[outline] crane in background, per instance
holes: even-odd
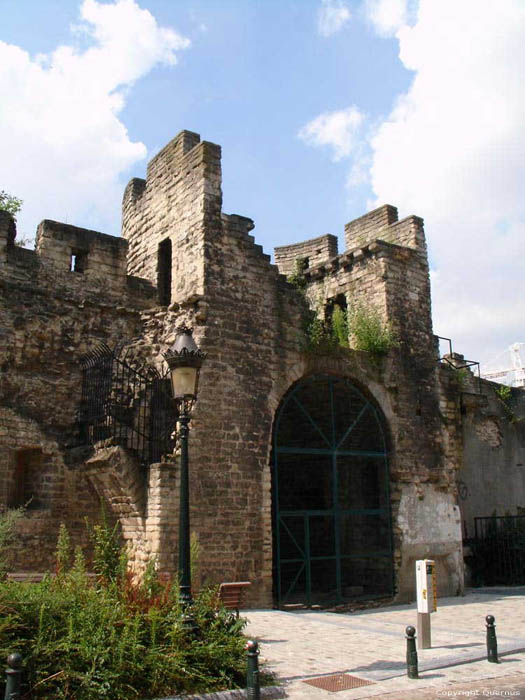
[[[513,387],[525,387],[525,364],[522,358],[522,351],[525,355],[525,343],[514,343],[503,353],[502,353],[489,363],[489,365],[495,365],[499,358],[506,356],[505,360],[501,360],[498,369],[490,370],[481,372],[482,377],[489,380],[495,380]]]

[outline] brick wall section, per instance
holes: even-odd
[[[84,517],[97,522],[100,514],[99,497],[87,477],[74,465],[66,464],[67,448],[78,440],[75,424],[80,399],[81,383],[80,357],[103,342],[113,346],[137,335],[141,328],[140,311],[152,303],[152,287],[144,281],[125,276],[125,241],[102,234],[55,222],[45,221],[39,226],[37,251],[27,250],[14,245],[13,226],[0,212],[0,241],[5,241],[4,256],[0,268],[0,505],[3,509],[12,499],[18,454],[29,449],[41,450],[40,471],[30,474],[38,495],[19,525],[12,563],[19,570],[42,570],[53,568],[57,534],[60,521],[67,524],[74,542],[88,546]],[[72,248],[87,252],[88,265],[83,273],[70,271],[69,262]]]
[[[17,454],[22,450],[33,448],[41,451],[44,483],[44,488],[37,490],[37,503],[30,503],[25,517],[18,522],[16,535],[10,547],[9,556],[9,567],[16,571],[38,571],[54,570],[54,560],[59,526],[61,522],[66,523],[74,543],[79,544],[89,553],[91,548],[84,521],[86,517],[92,522],[98,522],[100,515],[99,500],[87,477],[68,469],[64,462],[62,445],[39,427],[36,414],[30,418],[21,411],[3,405],[0,409],[0,504],[4,509],[9,500],[9,490],[13,483]],[[45,407],[49,413],[49,404]]]
[[[209,354],[202,377],[201,392],[196,412],[191,451],[198,470],[192,483],[193,523],[200,536],[203,572],[213,581],[230,580],[248,580],[253,582],[248,596],[252,604],[270,604],[272,581],[271,481],[270,466],[271,437],[275,404],[271,401],[274,394],[282,395],[289,385],[290,364],[299,360],[293,354],[297,344],[298,309],[285,281],[248,232],[253,226],[252,221],[236,216],[222,216],[222,235],[210,244],[206,282],[207,320],[201,339],[202,346]]]
[[[302,258],[308,258],[308,265],[312,267],[325,262],[338,255],[338,242],[336,236],[331,234],[327,234],[322,236],[299,243],[274,248],[274,259],[282,275],[289,276],[295,271],[295,260]]]

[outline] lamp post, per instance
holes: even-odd
[[[188,448],[189,426],[192,408],[197,398],[198,384],[200,369],[207,354],[199,350],[192,336],[192,330],[184,325],[178,328],[174,344],[163,355],[170,369],[173,396],[178,405],[179,415],[179,428],[178,433],[181,447],[180,462],[180,496],[179,519],[179,600],[185,613],[185,626],[190,629],[196,628],[191,613],[192,598],[191,593],[190,532],[189,497],[189,463]]]

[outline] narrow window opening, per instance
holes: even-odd
[[[87,253],[82,251],[77,250],[73,250],[70,257],[70,271],[80,273],[84,273],[87,267]]]
[[[331,327],[334,311],[337,307],[344,315],[346,318],[347,310],[347,302],[345,294],[341,293],[335,297],[327,300],[325,307],[325,320]]]
[[[339,345],[343,347],[348,347],[349,341],[349,332],[347,314],[347,302],[344,294],[340,294],[335,297],[326,301],[325,308],[325,326],[331,337]]]
[[[168,238],[161,242],[158,247],[157,283],[159,299],[159,304],[166,306],[171,303],[172,269],[172,246],[171,239]]]

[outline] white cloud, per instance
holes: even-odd
[[[484,359],[525,336],[525,278],[521,264],[525,257],[525,202],[522,183],[525,179],[525,94],[521,86],[525,61],[525,5],[519,0],[500,0],[497,10],[487,1],[421,0],[416,24],[397,29],[402,64],[416,73],[409,91],[401,96],[388,118],[383,121],[372,140],[371,180],[377,203],[396,203],[402,214],[417,213],[425,218],[433,265],[439,273],[433,284],[434,330],[455,339],[455,348],[474,359]]]
[[[188,47],[189,41],[171,29],[160,27],[151,13],[140,8],[134,0],[117,0],[110,4],[84,0],[80,7],[81,24],[73,28],[71,45],[61,45],[51,54],[32,57],[20,47],[0,42],[0,89],[3,99],[0,117],[3,151],[0,163],[0,187],[23,199],[24,203],[19,219],[19,228],[25,236],[34,234],[35,225],[43,218],[53,218],[117,233],[119,205],[123,186],[118,177],[135,162],[145,157],[146,149],[142,143],[130,141],[125,125],[117,117],[125,104],[127,90],[157,64],[175,65],[176,51]],[[90,46],[80,51],[73,42],[82,33]]]
[[[333,160],[337,161],[344,157],[349,156],[358,143],[358,135],[364,120],[364,114],[356,107],[351,105],[348,109],[324,113],[320,115],[307,124],[299,131],[298,136],[309,145],[318,146],[330,146],[333,150]]]
[[[407,23],[408,15],[408,0],[365,0],[365,12],[368,18],[372,23],[376,31],[382,36],[392,36],[403,26]]]
[[[401,63],[415,74],[409,90],[399,96],[390,114],[374,124],[359,123],[360,131],[346,125],[344,117],[333,122],[323,114],[302,130],[304,140],[314,145],[331,144],[337,158],[351,156],[353,163],[346,183],[350,186],[364,182],[367,172],[374,195],[370,202],[371,208],[387,202],[397,206],[402,217],[413,213],[424,217],[433,271],[433,312],[435,332],[454,338],[454,349],[473,359],[485,360],[514,342],[525,341],[525,276],[522,269],[525,258],[525,199],[522,192],[525,179],[525,95],[522,84],[525,67],[525,4],[520,0],[499,0],[497,10],[489,0],[420,0],[415,15],[411,6],[396,0],[367,0],[366,9],[380,35],[396,33]],[[362,115],[355,106],[338,113]],[[361,144],[355,141],[363,133]]]
[[[341,0],[321,0],[321,6],[318,13],[318,31],[322,36],[327,37],[336,33],[351,19],[351,14],[346,4]]]

